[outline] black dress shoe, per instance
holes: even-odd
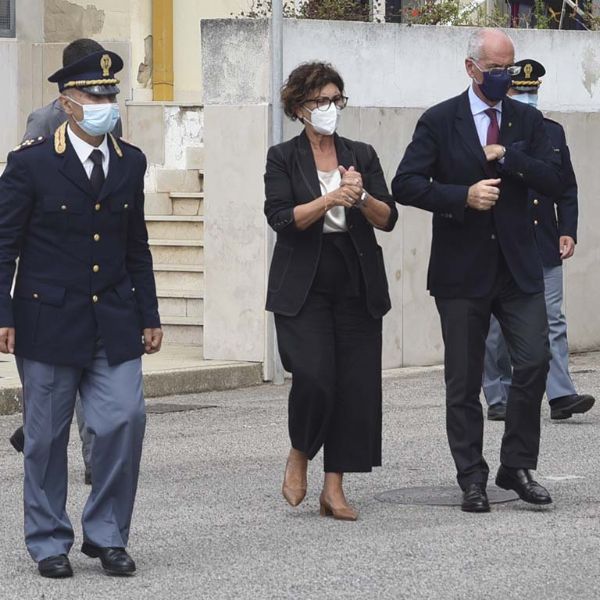
[[[551,413],[551,419],[556,420],[563,420],[568,419],[575,413],[580,414],[589,411],[593,406],[595,402],[595,398],[593,396],[585,394],[580,395],[576,394],[575,395],[565,396],[553,399],[550,403]]]
[[[483,484],[479,483],[473,483],[468,485],[463,492],[463,498],[461,506],[461,510],[465,512],[474,512],[478,513],[485,512],[490,512],[490,504]]]
[[[124,548],[115,547],[107,548],[98,547],[87,542],[84,542],[80,551],[88,556],[94,558],[100,558],[102,566],[106,573],[113,575],[132,575],[136,570],[136,566],[134,561],[128,554]]]
[[[25,443],[24,435],[24,431],[23,427],[19,427],[13,434],[9,439],[10,443],[17,452],[24,452],[24,441]]]
[[[92,485],[92,480],[91,471],[90,471],[86,469],[84,477],[84,481],[85,485]]]
[[[39,572],[43,577],[52,578],[65,578],[74,576],[68,557],[64,554],[52,556],[38,562],[38,568]]]
[[[506,404],[496,404],[489,407],[487,414],[487,419],[491,421],[505,421],[506,417]]]
[[[538,505],[547,505],[553,502],[547,490],[533,479],[528,469],[519,469],[509,468],[501,465],[498,471],[496,479],[496,485],[503,489],[515,491],[523,501]]]

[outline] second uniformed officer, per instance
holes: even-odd
[[[564,420],[576,413],[584,413],[591,409],[595,402],[594,396],[586,394],[578,394],[569,373],[569,357],[566,320],[562,311],[563,297],[563,278],[562,261],[573,256],[577,237],[578,207],[577,184],[563,127],[555,121],[545,118],[544,127],[553,144],[556,153],[560,155],[565,184],[560,193],[553,198],[531,191],[529,195],[530,214],[543,267],[546,306],[548,321],[551,358],[546,385],[546,392],[553,420]],[[485,397],[488,404],[488,420],[505,420],[506,403],[511,382],[511,367],[507,349],[498,321],[492,317],[486,347],[483,387]],[[534,60],[527,59],[514,63],[522,68],[520,74],[513,78],[511,88],[507,94],[514,99],[537,107],[538,93],[545,70],[542,64]]]
[[[126,551],[136,490],[145,424],[141,355],[159,351],[162,339],[154,277],[145,224],[143,182],[147,162],[141,151],[109,135],[119,115],[115,98],[118,91],[116,74],[123,66],[120,56],[104,50],[89,55],[57,72],[48,79],[58,84],[67,121],[50,137],[27,140],[8,156],[7,168],[0,178],[0,351],[15,353],[22,373],[25,404],[25,542],[43,577],[67,577],[73,575],[68,557],[75,535],[65,507],[67,492],[67,447],[76,394],[79,390],[86,421],[94,437],[92,490],[83,511],[83,553],[100,559],[105,571],[111,574],[132,574],[136,566]],[[20,260],[12,301],[10,294],[16,259]]]

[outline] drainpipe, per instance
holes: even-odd
[[[271,144],[277,144],[283,141],[283,111],[279,98],[279,93],[283,79],[283,0],[272,0],[271,33]],[[272,313],[268,313],[266,328],[266,352],[264,374],[266,380],[271,380],[276,384],[284,384],[284,370],[279,355],[274,321]],[[276,239],[274,231],[267,225],[266,232],[266,245],[267,269],[270,264]]]
[[[173,55],[173,0],[153,0],[152,5],[153,64],[153,101],[172,101],[174,96]]]

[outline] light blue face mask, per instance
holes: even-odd
[[[69,101],[73,102],[83,108],[83,119],[75,122],[87,133],[92,136],[98,136],[107,134],[113,130],[120,116],[119,105],[115,103],[89,104],[82,104],[67,96]]]
[[[520,93],[511,96],[511,98],[515,100],[532,106],[537,108],[538,102],[538,93]]]

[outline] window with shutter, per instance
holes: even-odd
[[[0,37],[15,37],[15,0],[0,0]]]

